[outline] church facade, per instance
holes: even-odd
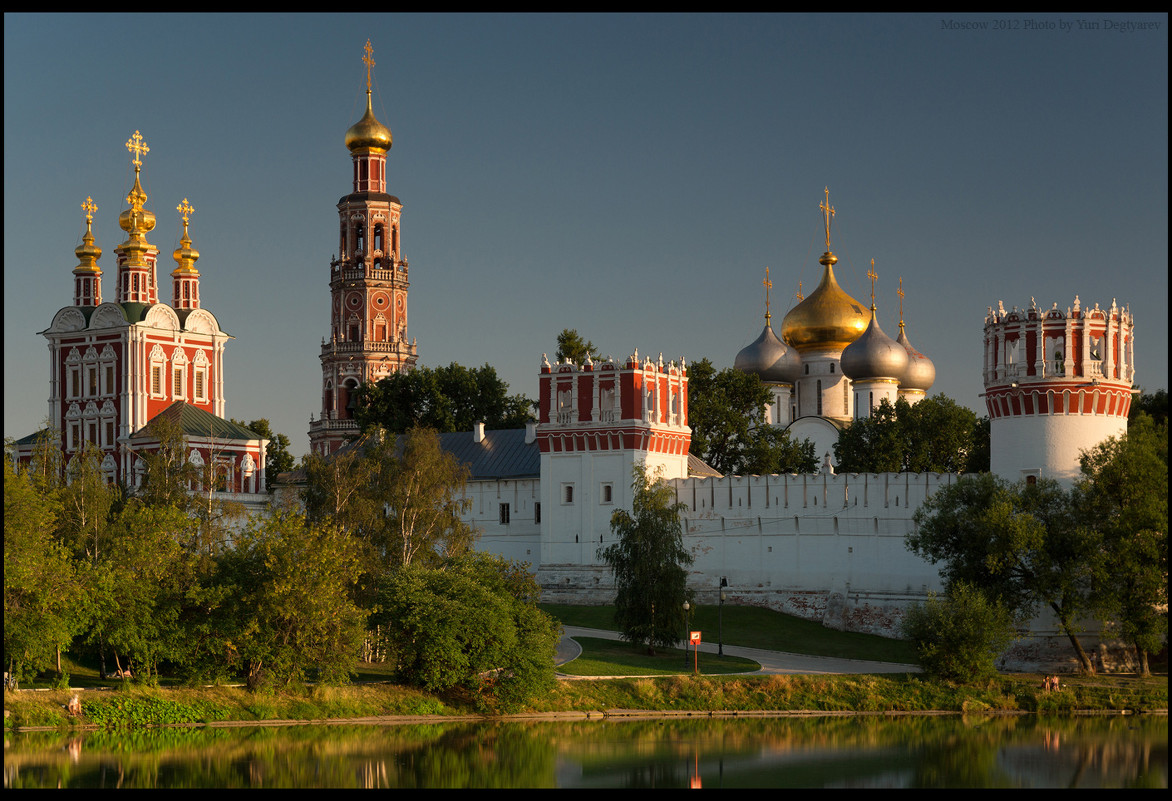
[[[231,336],[222,329],[216,317],[200,304],[199,254],[188,232],[193,208],[185,197],[177,208],[184,230],[175,252],[169,303],[162,300],[156,274],[159,249],[146,239],[157,223],[139,179],[144,157],[150,149],[137,130],[125,145],[133,158],[134,182],[117,222],[128,238],[115,249],[117,269],[114,300],[103,300],[100,250],[92,229],[97,206],[90,197],[82,205],[86,222],[82,244],[76,248],[73,303],[59,310],[42,334],[48,341],[50,359],[48,429],[17,440],[16,457],[30,461],[42,447],[59,449],[66,465],[85,450],[97,451],[105,480],[137,487],[143,480],[145,465],[142,455],[156,451],[161,443],[149,423],[165,419],[188,439],[188,459],[216,491],[254,508],[262,508],[267,499],[265,477],[267,439],[225,419],[224,353]]]

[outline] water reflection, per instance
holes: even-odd
[[[266,788],[356,787],[433,788],[580,788],[991,787],[1167,787],[1167,717],[1158,716],[1045,718],[929,716],[839,717],[610,719],[601,721],[459,723],[172,729],[64,736],[56,733],[7,734],[5,744],[4,787]]]

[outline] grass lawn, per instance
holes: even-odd
[[[763,608],[725,604],[722,611],[717,605],[703,605],[692,610],[689,629],[703,631],[703,641],[710,643],[721,641],[725,644],[802,654],[863,660],[918,664],[918,659],[910,642],[873,635],[830,630],[820,624]],[[540,608],[566,625],[615,631],[614,606],[588,606],[541,604]]]
[[[760,669],[760,665],[753,660],[700,652],[697,659],[693,652],[674,648],[656,649],[654,655],[649,655],[647,647],[622,641],[583,637],[575,639],[584,649],[579,657],[559,667],[561,673],[578,676],[631,676],[672,675],[694,672],[697,665],[700,674],[707,675],[752,672]]]

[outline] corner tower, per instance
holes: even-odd
[[[311,451],[326,455],[359,432],[354,416],[354,392],[360,384],[413,368],[417,358],[415,342],[407,339],[408,262],[402,258],[400,231],[401,201],[387,192],[386,159],[393,142],[391,132],[373,114],[371,85],[372,49],[368,39],[362,61],[367,69],[366,109],[363,117],[346,132],[345,143],[352,160],[352,192],[339,200],[339,253],[330,263],[331,320],[329,337],[322,340],[320,359],[322,367],[322,407],[319,420],[310,422]]]
[[[1112,303],[1109,309],[1083,309],[1077,296],[1064,313],[1054,302],[1052,309],[1043,311],[1031,300],[1030,308],[1006,312],[1000,301],[996,311],[989,307],[984,326],[984,370],[985,399],[990,418],[991,471],[1011,481],[1043,477],[1071,483],[1079,476],[1079,455],[1108,437],[1126,433],[1134,376],[1134,325],[1129,311]]]

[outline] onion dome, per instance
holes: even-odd
[[[348,129],[345,136],[346,147],[353,153],[362,152],[368,150],[388,151],[392,145],[392,135],[390,129],[380,123],[374,116],[371,103],[371,91],[367,89],[367,107],[363,118]]]
[[[904,330],[903,322],[901,321],[897,342],[908,352],[908,368],[900,382],[901,389],[927,391],[933,385],[935,377],[935,370],[933,362],[913,347],[909,341]]]
[[[176,210],[181,213],[183,224],[183,234],[180,241],[180,247],[173,252],[173,258],[177,263],[177,267],[171,275],[199,275],[194,263],[200,258],[199,252],[192,247],[193,242],[188,233],[189,217],[194,210],[189,204],[186,197]]]
[[[155,228],[156,220],[154,213],[144,208],[148,197],[141,187],[140,174],[142,163],[141,156],[150,151],[137,130],[126,144],[127,149],[134,155],[132,162],[135,172],[134,184],[125,201],[131,205],[119,215],[119,226],[128,233],[128,239],[117,248],[116,252],[123,256],[127,265],[145,265],[145,256],[153,251],[153,247],[144,237]]]
[[[788,346],[776,336],[771,326],[767,322],[759,337],[752,343],[741,349],[735,357],[734,368],[743,372],[757,375],[762,382],[774,384],[793,384],[801,374],[801,362],[796,350]]]
[[[880,327],[873,309],[871,320],[863,334],[843,350],[841,358],[841,367],[843,374],[855,381],[870,379],[885,378],[899,381],[904,377],[908,369],[909,357],[907,351],[902,345],[885,334]]]
[[[374,65],[370,40],[365,45],[365,55],[363,61],[367,70],[367,108],[361,120],[349,128],[345,137],[346,147],[354,154],[373,150],[385,153],[392,147],[392,132],[375,118],[372,108],[371,83],[371,69]]]
[[[861,304],[840,287],[834,277],[833,266],[839,259],[828,250],[819,260],[824,266],[822,281],[812,293],[786,314],[782,327],[782,338],[800,351],[823,347],[844,348],[861,335],[867,326],[867,318]]]
[[[97,211],[97,206],[93,202],[91,197],[87,197],[86,201],[81,208],[86,211],[86,220],[87,230],[83,237],[83,242],[74,251],[79,260],[79,264],[74,269],[74,274],[89,273],[101,274],[97,262],[103,252],[95,243],[95,238],[92,232],[92,225],[93,213]]]

